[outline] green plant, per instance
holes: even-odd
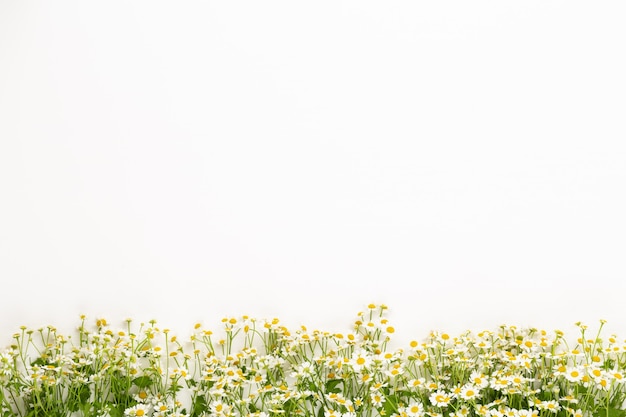
[[[34,330],[24,327],[15,335],[12,345],[0,353],[0,415],[4,417],[130,416],[295,417],[445,417],[549,417],[624,416],[626,345],[613,336],[601,338],[602,321],[596,337],[588,338],[585,325],[578,323],[580,336],[575,343],[569,343],[563,332],[502,326],[492,331],[466,332],[454,337],[442,332],[433,332],[422,341],[413,341],[405,348],[391,349],[389,343],[395,330],[387,321],[387,306],[370,304],[357,318],[349,332],[337,333],[301,328],[290,331],[278,319],[260,320],[248,317],[222,319],[222,330],[216,334],[197,323],[189,340],[181,341],[167,329],[160,329],[155,321],[136,325],[129,319],[121,329],[113,329],[105,319],[99,319],[88,329],[84,315],[75,335],[62,335],[52,326]]]

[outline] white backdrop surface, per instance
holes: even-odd
[[[222,316],[246,314],[340,331],[349,329],[356,313],[371,302],[386,303],[399,338],[423,338],[431,328],[456,332],[494,327],[503,323],[569,330],[578,319],[593,325],[603,317],[611,329],[626,336],[626,317],[623,312],[626,272],[626,61],[624,51],[626,7],[622,1],[311,1],[217,1],[112,1],[0,1],[0,328],[3,344],[20,325],[74,327],[80,313],[117,323],[127,317],[157,321],[183,334],[197,321],[217,324]]]

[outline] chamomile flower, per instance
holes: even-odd
[[[461,388],[459,395],[458,393],[458,396],[462,399],[468,401],[474,401],[480,396],[478,388],[472,385],[466,385]]]
[[[355,352],[352,356],[348,364],[353,368],[355,372],[361,372],[365,368],[369,367],[372,361],[371,354],[365,350],[361,349],[361,350]]]
[[[575,383],[581,381],[584,375],[584,371],[581,369],[577,367],[570,367],[565,371],[564,375],[567,380]]]
[[[500,377],[495,377],[490,380],[490,386],[494,389],[499,391],[502,390],[506,389],[510,384],[510,382],[508,378],[504,376]]]
[[[538,405],[537,403],[537,408],[541,410],[545,410],[549,411],[553,413],[557,413],[561,408],[560,404],[557,401],[553,400],[549,400],[545,401],[541,401]]]
[[[32,399],[39,398],[42,390],[68,395],[68,402],[82,401],[87,392],[74,387],[89,386],[107,391],[120,385],[113,378],[131,381],[129,393],[132,406],[123,411],[124,417],[182,417],[192,395],[193,414],[220,417],[278,417],[289,415],[304,417],[311,410],[324,410],[327,417],[354,417],[358,414],[385,417],[473,417],[545,417],[554,416],[589,417],[609,399],[626,397],[626,344],[613,335],[606,339],[585,337],[583,325],[576,345],[568,346],[562,333],[505,326],[494,332],[482,331],[477,337],[468,331],[456,337],[436,331],[422,343],[413,340],[407,349],[388,350],[387,341],[395,329],[390,326],[381,306],[375,305],[359,315],[354,332],[342,334],[317,330],[309,331],[304,326],[292,333],[276,319],[264,321],[226,317],[224,321],[225,335],[216,335],[197,324],[190,341],[190,350],[166,329],[158,329],[155,321],[132,328],[130,319],[124,329],[114,329],[103,319],[89,330],[83,321],[76,339],[61,334],[52,326],[17,333],[10,349],[0,352],[0,394],[6,401],[0,401],[0,415],[19,415],[25,410],[47,415]],[[89,413],[99,417],[110,417],[113,411],[103,406],[101,410],[91,409]],[[106,398],[114,392],[97,393],[90,389],[90,395]]]
[[[485,388],[489,385],[489,381],[486,376],[482,373],[477,371],[473,371],[470,375],[469,380],[473,385],[480,389]]]
[[[148,401],[149,399],[149,395],[145,390],[141,390],[138,392],[133,397],[135,400],[136,401],[140,403],[144,403]]]
[[[580,409],[576,409],[568,408],[568,410],[570,413],[572,417],[583,417],[584,415],[582,410]]]
[[[167,404],[161,401],[158,401],[154,406],[153,410],[154,408],[155,415],[164,415],[168,412],[171,411],[171,407]]]
[[[230,412],[230,406],[226,404],[219,400],[218,400],[211,402],[210,407],[209,407],[213,415],[218,416],[228,416]]]
[[[601,377],[595,379],[596,384],[596,388],[597,388],[602,391],[608,391],[611,387],[611,380],[607,373]]]
[[[430,395],[429,399],[432,405],[436,406],[437,407],[447,407],[451,400],[451,395],[443,390],[437,390]]]
[[[342,417],[341,412],[338,411],[333,409],[329,409],[324,411],[324,417]]]
[[[538,417],[539,415],[538,411],[530,409],[520,409],[522,410],[517,410],[517,417]]]
[[[611,376],[613,380],[619,383],[624,383],[624,375],[623,373],[616,370],[612,370],[614,371],[609,371],[609,375]]]
[[[408,406],[404,408],[404,410],[407,414],[410,417],[421,417],[423,416],[425,412],[424,407],[422,403],[418,401],[411,401]]]
[[[420,378],[416,378],[410,379],[407,383],[407,387],[411,389],[415,389],[424,387],[426,382],[425,378],[421,377]]]
[[[380,393],[376,391],[371,393],[370,396],[371,403],[376,407],[381,407],[385,400],[384,396]]]
[[[149,411],[150,411],[149,405],[145,404],[138,404],[134,406],[129,408],[128,408],[124,411],[124,415],[130,417],[138,417],[147,416]]]
[[[306,361],[301,364],[297,366],[296,367],[296,371],[291,373],[291,377],[296,378],[306,378],[312,376],[312,375],[314,371],[314,367],[312,363],[308,361]]]
[[[391,378],[395,378],[403,374],[404,373],[404,369],[402,367],[400,363],[396,363],[389,369],[384,372],[387,376]]]

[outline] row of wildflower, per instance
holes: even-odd
[[[122,328],[113,329],[105,319],[99,319],[89,328],[83,316],[75,335],[62,335],[52,326],[34,330],[22,327],[8,348],[0,352],[0,416],[36,417],[122,416],[257,417],[507,417],[624,416],[626,352],[626,342],[617,340],[617,336],[601,337],[602,322],[596,335],[590,338],[586,333],[587,327],[579,323],[580,336],[573,342],[565,338],[563,332],[506,326],[475,334],[468,331],[456,337],[435,331],[422,341],[412,341],[404,348],[391,348],[389,343],[395,330],[386,319],[387,306],[370,304],[346,334],[300,328],[289,331],[278,319],[260,320],[248,317],[223,318],[221,332],[215,333],[197,323],[189,340],[181,341],[167,329],[160,329],[155,321],[137,325],[128,319]]]

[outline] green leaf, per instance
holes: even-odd
[[[41,357],[40,357],[36,359],[37,360],[31,362],[31,366],[43,366],[46,364],[45,360]]]
[[[81,403],[83,404],[87,404],[90,400],[91,394],[89,386],[85,384],[86,385],[81,385],[77,393]]]
[[[132,382],[133,384],[140,388],[144,388],[149,386],[153,384],[153,382],[151,378],[147,376],[144,376],[146,375],[135,378]]]
[[[207,404],[205,398],[202,396],[198,396],[195,400],[192,405],[192,408],[191,417],[197,417],[201,415],[205,412],[208,411]]]
[[[342,390],[336,387],[341,383],[343,383],[343,380],[339,379],[333,379],[326,382],[326,392],[329,393],[340,393]]]
[[[385,401],[383,404],[383,406],[387,416],[390,416],[397,412],[398,404],[398,398],[396,394],[387,396]]]
[[[109,413],[111,417],[123,417],[123,410],[122,410],[118,407],[113,407],[115,408],[111,408]]]
[[[599,411],[597,415],[600,417],[608,416],[609,417],[625,417],[626,415],[626,410],[622,410],[610,407],[609,409],[608,407],[608,414],[607,412],[607,408],[605,407],[598,410]]]
[[[283,405],[283,409],[288,415],[296,409],[297,407],[296,401],[293,399],[288,399]]]
[[[175,383],[174,383],[168,388],[167,392],[172,393],[170,394],[175,394],[183,388],[182,385]]]

